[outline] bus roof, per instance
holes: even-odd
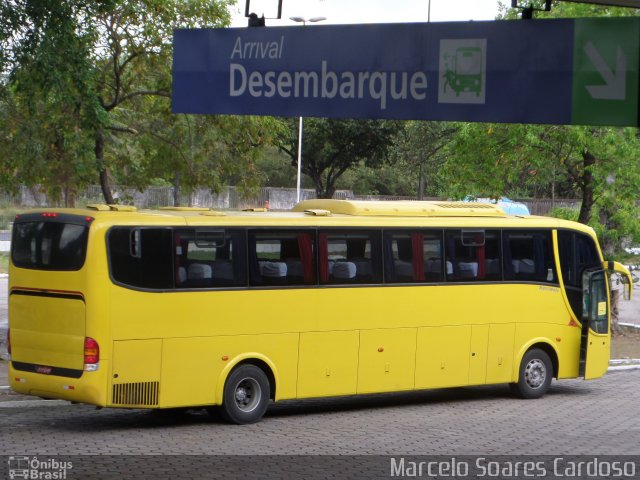
[[[268,211],[262,207],[243,211],[218,211],[201,207],[166,207],[155,210],[139,210],[134,207],[125,205],[91,205],[86,208],[41,208],[23,213],[54,212],[92,217],[95,223],[107,227],[114,225],[203,226],[255,226],[259,227],[272,226],[282,227],[291,226],[330,226],[418,228],[563,228],[583,231],[594,236],[593,230],[588,226],[575,222],[550,217],[507,215],[498,205],[469,202],[395,201],[372,201],[326,200],[306,200],[298,204],[290,211]]]
[[[300,202],[291,211],[312,211],[323,210],[337,214],[366,216],[451,217],[506,217],[504,210],[496,205],[492,204],[468,202],[426,201],[357,201],[347,200],[318,199]]]

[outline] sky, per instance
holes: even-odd
[[[498,12],[498,0],[306,0],[283,0],[282,20],[266,20],[266,26],[279,26],[296,24],[288,17],[295,16],[306,18],[327,17],[320,23],[329,24],[362,23],[425,22],[429,19],[429,2],[430,4],[430,20],[434,22],[478,20],[494,20]],[[250,11],[269,18],[276,16],[278,0],[250,0]],[[238,0],[232,22],[232,27],[247,27],[247,20],[244,16],[246,0]],[[507,0],[503,0],[504,3],[511,3]]]

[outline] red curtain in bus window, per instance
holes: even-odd
[[[411,235],[412,245],[412,257],[413,271],[414,281],[419,282],[425,281],[424,258],[424,251],[423,247],[424,241],[424,235],[420,233],[415,233]]]
[[[318,249],[319,247],[319,274],[321,283],[329,283],[328,254],[328,238],[326,234],[320,234],[318,242],[319,242]]]
[[[485,234],[478,234],[474,237],[477,244],[482,243],[482,246],[476,247],[476,258],[478,265],[478,272],[477,279],[484,279],[486,270],[486,249],[485,251],[486,239]]]
[[[303,266],[304,278],[304,283],[314,283],[315,277],[313,251],[313,239],[311,234],[301,234],[297,236],[300,258]]]

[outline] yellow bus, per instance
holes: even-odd
[[[54,209],[17,215],[13,228],[9,284],[10,383],[15,392],[107,407],[163,409],[181,407],[203,407],[219,410],[227,420],[239,424],[255,422],[262,418],[270,401],[504,383],[522,398],[538,398],[547,391],[553,378],[598,378],[607,371],[610,347],[608,271],[618,271],[630,283],[630,273],[620,264],[604,261],[592,229],[580,224],[551,218],[508,216],[495,205],[447,202],[372,202],[313,200],[300,203],[290,212],[223,212],[194,208],[173,208],[138,212],[134,207],[94,205],[84,209]]]

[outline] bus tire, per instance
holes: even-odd
[[[223,402],[219,410],[223,418],[228,422],[240,425],[258,422],[263,416],[268,406],[270,397],[270,385],[266,374],[256,365],[246,364],[238,367],[230,373],[225,383],[223,398]]]
[[[542,397],[548,390],[552,381],[553,371],[552,363],[547,353],[540,349],[535,348],[528,351],[524,356],[521,362],[519,372],[518,382],[510,384],[511,391],[517,396],[524,399],[533,399]]]

